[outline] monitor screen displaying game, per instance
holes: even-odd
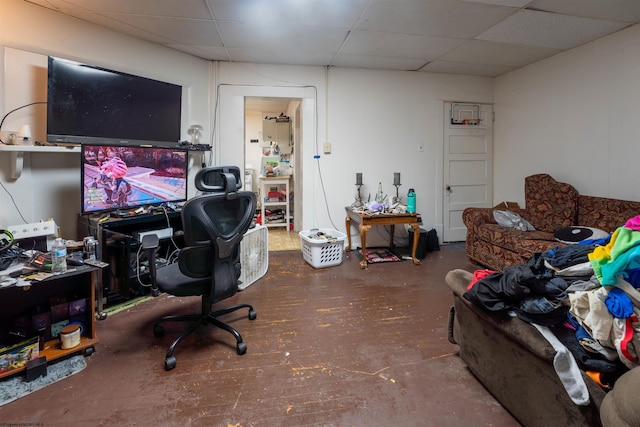
[[[82,181],[82,213],[86,214],[98,212],[134,209],[141,206],[183,202],[187,199],[188,152],[186,149],[170,148],[103,145],[82,145],[82,165],[81,169]]]

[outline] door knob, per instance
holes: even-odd
[[[453,192],[452,191],[451,186],[449,185],[446,186],[446,191],[449,193]]]

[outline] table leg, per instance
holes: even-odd
[[[367,267],[367,261],[366,240],[366,235],[367,231],[372,227],[369,225],[361,225],[360,228],[361,241],[362,251],[362,259],[360,264],[361,268],[362,269],[368,268]]]
[[[103,308],[103,293],[102,272],[102,268],[92,271],[92,279],[96,294],[97,305],[95,310],[95,316],[97,320],[102,320],[106,319],[107,315]]]
[[[346,251],[351,251],[351,230],[350,228],[351,220],[348,214],[345,219],[345,223],[347,236],[348,241],[346,249]]]
[[[390,240],[389,247],[392,248],[394,247],[393,238],[394,236],[395,224],[391,224],[390,227]]]
[[[411,226],[414,232],[413,244],[412,249],[412,258],[414,265],[420,265],[421,261],[416,257],[416,253],[419,239],[420,235],[420,228],[418,223],[412,223]]]

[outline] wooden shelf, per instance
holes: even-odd
[[[86,298],[87,302],[85,323],[86,323],[85,335],[81,337],[79,345],[69,349],[62,349],[60,339],[56,338],[46,341],[43,347],[39,352],[39,356],[45,356],[48,363],[60,358],[76,353],[82,352],[86,356],[92,354],[99,341],[96,335],[94,306],[95,298],[96,278],[94,274],[99,268],[85,265],[61,275],[51,277],[39,282],[34,281],[27,288],[6,287],[0,289],[0,311],[7,315],[7,320],[3,319],[3,322],[8,321],[14,316],[20,316],[31,311],[33,307],[42,304],[54,295],[62,295],[73,292]],[[0,378],[10,376],[25,370],[25,366],[0,373]]]
[[[50,154],[63,153],[80,153],[80,146],[48,146],[26,145],[12,145],[0,144],[0,153],[4,152],[9,154],[11,157],[10,178],[14,179],[18,179],[21,175],[23,169],[24,159],[24,153],[46,153]]]

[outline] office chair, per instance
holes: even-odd
[[[239,244],[252,222],[256,207],[256,198],[253,192],[239,192],[242,185],[239,167],[207,167],[196,173],[195,187],[205,194],[190,199],[184,204],[181,214],[183,225],[185,247],[181,248],[176,262],[165,266],[155,267],[155,250],[159,244],[157,235],[151,234],[143,237],[142,246],[148,256],[153,295],[158,295],[160,291],[176,296],[201,296],[202,307],[199,314],[168,316],[161,319],[154,324],[153,330],[156,337],[165,336],[164,322],[184,321],[191,322],[187,329],[173,341],[166,354],[165,369],[172,370],[176,364],[174,353],[177,345],[200,327],[209,324],[229,332],[235,337],[237,342],[236,350],[239,355],[246,353],[247,347],[238,331],[217,318],[243,308],[249,308],[248,319],[255,320],[256,312],[250,304],[240,304],[212,311],[212,305],[237,293],[240,273]]]

